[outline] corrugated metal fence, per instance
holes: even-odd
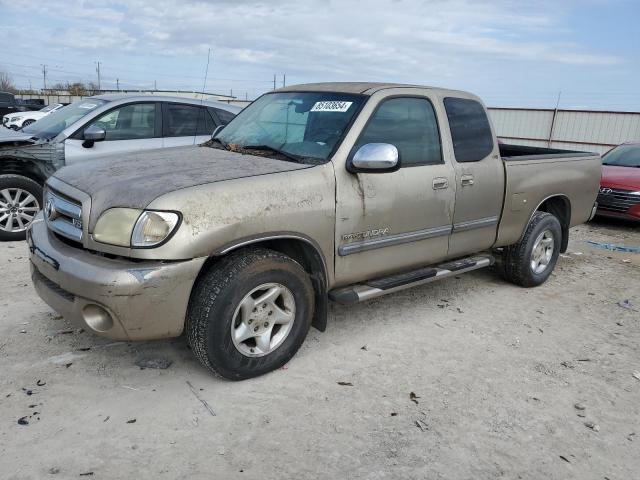
[[[603,153],[621,143],[632,141],[640,141],[640,112],[626,112],[569,110],[508,108],[488,108],[494,124],[497,135],[503,142],[533,146],[538,146]]]

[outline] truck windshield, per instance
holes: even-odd
[[[214,139],[231,149],[251,153],[252,148],[262,156],[267,152],[281,152],[283,156],[293,159],[298,158],[320,163],[326,162],[345,133],[347,128],[367,97],[361,95],[320,92],[283,92],[264,95],[251,104],[226,126]]]
[[[56,111],[46,116],[34,123],[22,129],[23,132],[39,139],[52,139],[65,129],[86,115],[107,102],[104,100],[90,98],[79,102],[75,102]]]
[[[621,145],[615,148],[602,157],[602,161],[603,165],[619,166],[626,167],[633,167],[640,168],[640,144],[631,144],[629,145]]]

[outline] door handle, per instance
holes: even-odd
[[[434,190],[440,189],[444,189],[448,188],[448,182],[447,178],[441,177],[437,177],[433,179],[432,186]]]
[[[473,175],[462,175],[461,178],[461,185],[464,186],[470,186],[474,185],[474,179]]]

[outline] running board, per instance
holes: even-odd
[[[426,267],[411,271],[382,278],[370,280],[362,284],[356,284],[336,289],[329,292],[329,299],[341,304],[353,304],[412,287],[428,283],[492,265],[495,261],[493,256],[486,254],[456,260],[430,267]]]

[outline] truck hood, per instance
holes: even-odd
[[[243,154],[207,147],[196,147],[190,146],[160,149],[125,155],[121,157],[110,157],[66,167],[56,172],[54,177],[89,195],[92,202],[90,225],[95,225],[98,215],[107,209],[115,207],[144,208],[159,196],[177,190],[204,184],[247,177],[304,169],[312,166],[263,157]]]
[[[602,173],[601,186],[605,187],[636,191],[640,191],[640,168],[602,165]]]

